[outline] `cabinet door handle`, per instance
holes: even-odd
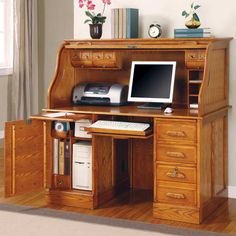
[[[61,185],[65,182],[63,180],[58,180],[58,185]]]
[[[165,133],[169,136],[174,137],[186,137],[186,135],[184,131],[168,131]]]
[[[186,198],[184,194],[175,193],[169,192],[165,194],[167,195],[166,196],[170,198],[177,199],[185,199]]]
[[[166,154],[168,157],[179,158],[185,158],[185,154],[181,152],[166,152]]]

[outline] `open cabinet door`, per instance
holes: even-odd
[[[41,190],[49,186],[51,181],[50,176],[51,163],[49,163],[49,157],[51,148],[51,140],[49,136],[49,127],[50,123],[38,120],[31,120],[27,124],[23,121],[7,122],[5,128],[4,166],[5,186],[5,197],[13,196]]]

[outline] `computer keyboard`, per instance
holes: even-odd
[[[89,127],[91,128],[108,129],[119,130],[136,131],[144,131],[150,127],[150,124],[146,123],[129,122],[117,121],[102,120],[98,120]]]

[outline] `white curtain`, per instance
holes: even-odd
[[[14,56],[13,66],[12,89],[12,119],[27,119],[31,115],[38,112],[38,58],[37,25],[37,0],[14,0]]]

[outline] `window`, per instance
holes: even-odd
[[[0,74],[9,74],[12,67],[13,61],[13,4],[12,0],[0,0]]]

